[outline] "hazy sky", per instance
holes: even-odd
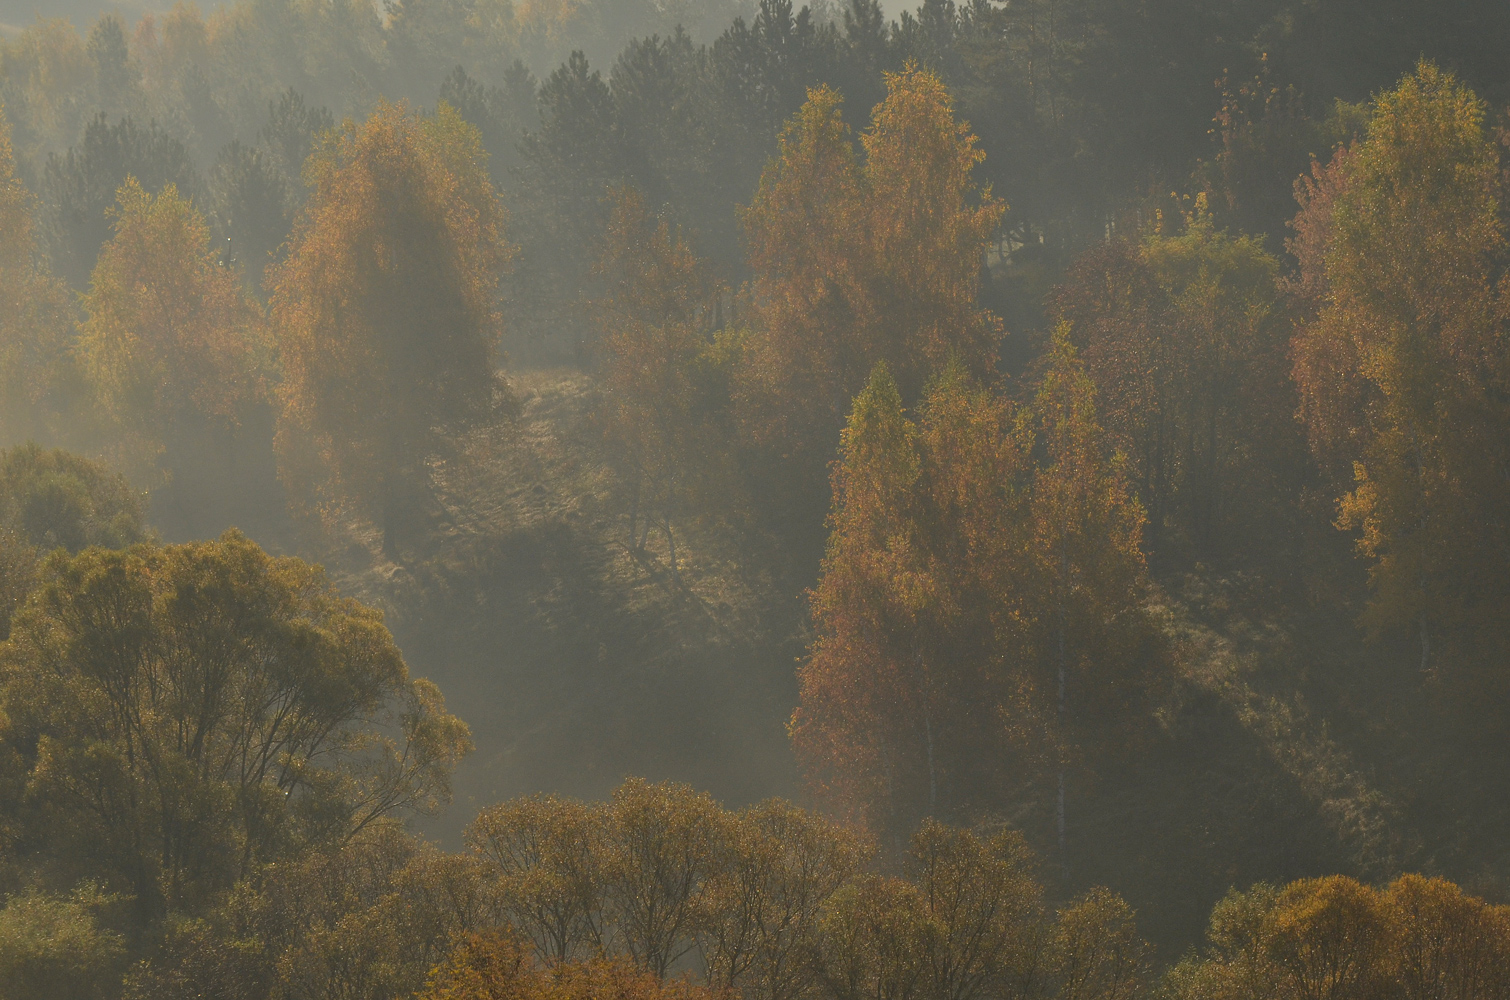
[[[166,10],[172,6],[172,0],[0,0],[0,27],[15,29],[31,23],[39,13],[45,16],[65,16],[80,26],[91,22],[104,10],[117,10],[132,24],[144,10]],[[881,0],[881,5],[888,17],[894,17],[904,8],[913,5],[914,0]],[[220,0],[200,0],[200,8],[206,11],[216,6]]]

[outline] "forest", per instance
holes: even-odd
[[[0,22],[0,1000],[1506,1000],[1510,983],[1510,5],[1484,0],[927,0],[912,10],[858,0],[253,0],[115,7],[77,0]]]

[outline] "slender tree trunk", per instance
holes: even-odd
[[[1069,870],[1067,847],[1065,806],[1066,765],[1064,748],[1067,681],[1066,591],[1069,577],[1069,558],[1066,540],[1062,532],[1061,541],[1061,587],[1058,610],[1058,695],[1057,708],[1059,739],[1059,765],[1057,799],[1057,845],[1061,862],[1062,873],[1067,879]]]
[[[675,539],[670,519],[666,518],[663,523],[663,530],[668,544],[670,569],[672,577],[680,584],[680,580]]]
[[[1423,674],[1429,671],[1430,657],[1430,639],[1427,603],[1429,590],[1427,582],[1426,560],[1427,542],[1427,508],[1425,500],[1425,484],[1424,463],[1417,430],[1412,422],[1411,437],[1417,474],[1420,511],[1418,526],[1420,558],[1418,564],[1418,584],[1422,605],[1419,618],[1421,657],[1420,669]]]
[[[384,490],[382,516],[382,551],[384,556],[397,563],[399,557],[397,539],[399,515],[398,508],[397,487],[394,481],[395,477],[389,477],[384,484]]]
[[[931,816],[936,812],[937,788],[933,740],[931,729],[930,711],[925,704],[924,711],[925,734],[929,779],[929,811]]]

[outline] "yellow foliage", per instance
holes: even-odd
[[[235,427],[248,404],[263,396],[268,364],[266,339],[260,307],[244,292],[239,275],[217,263],[205,218],[171,184],[155,197],[130,178],[118,191],[114,215],[114,235],[102,250],[83,302],[87,313],[76,352],[102,407],[124,437],[122,447],[136,463],[152,463],[176,430],[210,421]]]

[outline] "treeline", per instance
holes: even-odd
[[[882,873],[866,836],[782,801],[769,801],[732,813],[684,786],[629,780],[604,804],[535,796],[487,808],[467,831],[467,850],[447,855],[380,823],[331,850],[269,862],[238,883],[219,906],[173,916],[139,962],[115,922],[120,902],[92,886],[58,898],[33,891],[10,898],[0,916],[4,996],[116,996],[123,973],[127,997],[405,997],[487,1000],[522,997],[716,998],[721,996],[933,999],[990,996],[1111,1000],[1312,996],[1356,1000],[1500,997],[1510,961],[1510,915],[1440,880],[1408,875],[1379,890],[1338,876],[1231,892],[1212,913],[1208,944],[1159,977],[1127,903],[1102,888],[1056,907],[1046,904],[1032,853],[1015,831],[968,831],[924,821],[894,870]]]

